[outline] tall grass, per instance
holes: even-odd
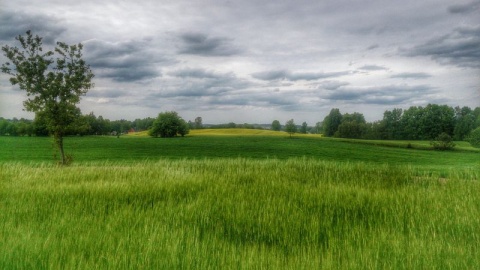
[[[0,163],[0,269],[283,269],[316,269],[320,268],[367,269],[375,268],[386,269],[479,269],[478,251],[480,247],[480,171],[468,168],[437,173],[426,173],[416,167],[352,162],[338,163],[305,158],[252,160],[237,159],[167,160],[131,163],[109,162],[79,163],[67,168],[56,168],[44,163]]]

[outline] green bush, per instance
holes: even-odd
[[[469,143],[474,147],[479,148],[480,148],[480,127],[477,128],[471,132],[468,138]]]
[[[455,147],[455,143],[453,141],[452,137],[448,134],[444,132],[442,132],[442,133],[434,139],[436,140],[431,143],[434,149],[437,150],[450,150],[454,148]]]

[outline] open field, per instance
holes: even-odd
[[[402,142],[385,142],[393,145],[370,142],[330,139],[313,136],[270,136],[263,134],[212,136],[206,131],[183,138],[157,139],[142,136],[108,137],[70,137],[65,140],[67,153],[72,153],[75,159],[72,166],[58,168],[52,160],[54,150],[50,138],[0,137],[0,269],[367,269],[480,269],[480,152],[470,148],[449,152],[419,150],[426,142],[412,142],[414,148],[406,148]]]
[[[459,150],[448,152],[425,150],[428,146],[428,142],[367,141],[325,138],[313,135],[296,135],[291,140],[287,134],[282,132],[284,136],[252,135],[238,135],[218,136],[207,135],[205,130],[201,136],[193,134],[184,138],[173,138],[169,139],[151,138],[147,136],[123,136],[119,138],[111,136],[89,137],[65,137],[65,147],[67,154],[72,154],[75,162],[108,161],[131,162],[164,159],[245,158],[263,159],[267,158],[276,159],[285,159],[301,157],[314,158],[320,160],[347,162],[363,162],[380,164],[405,165],[420,166],[426,170],[445,171],[479,166],[480,150],[465,145]],[[51,162],[56,154],[56,150],[53,146],[51,138],[39,137],[0,137],[0,144],[3,148],[0,152],[0,162]],[[408,143],[412,145],[413,149],[407,148]],[[216,134],[222,131],[211,130]],[[242,133],[250,132],[247,130]]]

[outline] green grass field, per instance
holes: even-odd
[[[74,163],[67,167],[59,167],[53,162],[54,150],[50,138],[0,137],[0,269],[480,269],[480,153],[464,144],[457,151],[441,152],[426,150],[427,142],[385,142],[342,140],[297,135],[291,140],[286,133],[280,136],[239,130],[227,136],[218,131],[171,139],[155,139],[139,134],[121,137],[70,137],[65,140],[66,151],[74,156]]]

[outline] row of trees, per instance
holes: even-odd
[[[383,119],[372,123],[367,123],[362,113],[345,114],[341,114],[340,110],[336,108],[332,109],[328,115],[324,118],[323,125],[323,135],[328,136],[347,138],[373,139],[390,140],[433,140],[443,133],[447,134],[456,140],[465,140],[474,129],[480,126],[480,107],[473,109],[466,107],[452,107],[445,105],[430,104],[424,107],[413,106],[406,110],[398,109],[388,110],[384,112]]]
[[[86,115],[80,115],[75,121],[71,128],[65,131],[64,135],[103,135],[122,134],[127,132],[132,129],[138,131],[150,129],[155,119],[150,117],[143,119],[135,119],[134,121],[124,120],[113,120],[105,119],[101,116],[96,117],[93,113]],[[0,136],[8,135],[13,136],[49,136],[49,131],[46,123],[41,117],[36,117],[35,120],[21,119],[14,118],[12,119],[5,119],[0,117]]]
[[[296,125],[293,119],[288,120],[282,127],[281,123],[277,120],[274,120],[271,125],[271,130],[278,131],[283,130],[291,134],[298,132],[302,134],[312,133],[313,134],[320,134],[321,132],[321,123],[319,122],[313,127],[307,126],[309,125],[305,122],[304,122],[300,125]]]

